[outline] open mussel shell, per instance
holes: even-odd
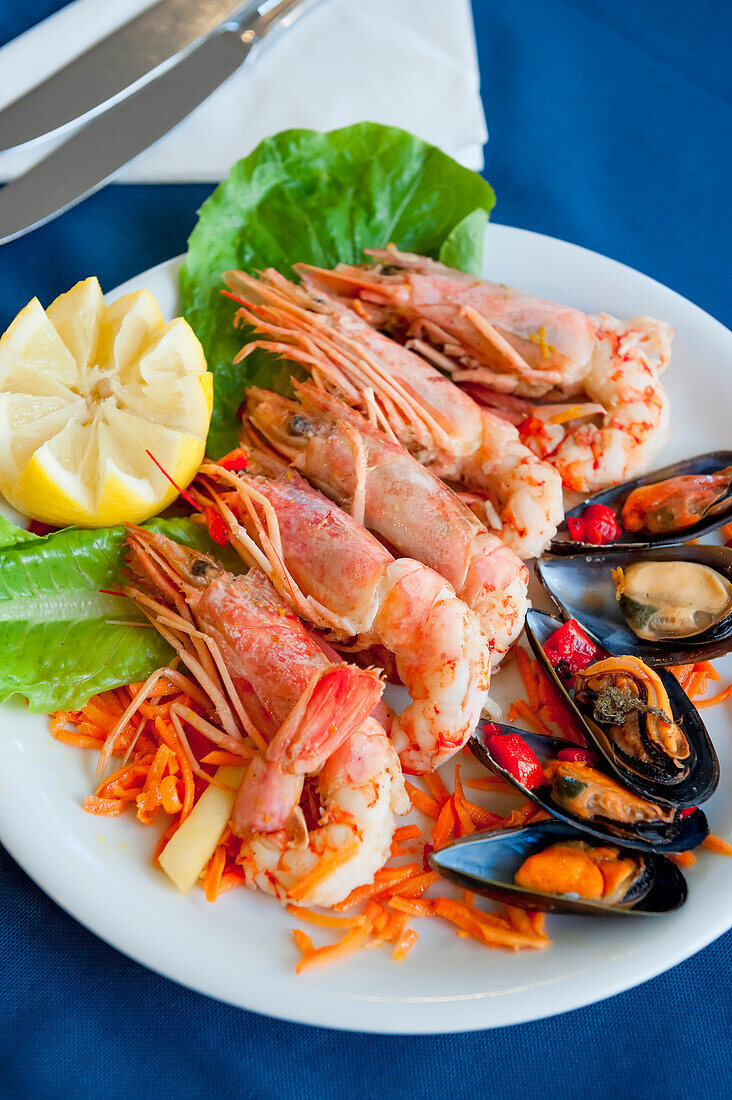
[[[677,815],[671,823],[630,825],[603,820],[588,820],[577,818],[554,801],[549,784],[530,790],[497,762],[492,755],[481,722],[468,743],[472,753],[486,768],[505,779],[521,793],[541,806],[555,819],[574,829],[599,841],[617,844],[643,852],[676,853],[698,848],[709,833],[709,826],[705,815],[699,810],[686,817]],[[576,744],[562,739],[543,736],[502,723],[492,723],[500,733],[518,734],[534,752],[542,766],[562,749],[577,748]]]
[[[714,659],[732,650],[732,609],[722,618],[704,631],[686,638],[675,638],[663,641],[652,641],[637,636],[626,623],[611,570],[643,562],[688,562],[709,567],[732,584],[732,548],[717,546],[682,546],[650,551],[630,551],[607,553],[604,548],[591,554],[541,559],[536,563],[536,574],[563,617],[577,619],[588,634],[611,655],[634,655],[652,667],[656,668]]]
[[[559,692],[589,744],[599,752],[612,772],[632,791],[651,801],[678,808],[687,808],[705,802],[713,793],[719,781],[719,765],[715,751],[700,715],[673,675],[664,668],[656,669],[668,696],[674,721],[681,726],[691,750],[687,767],[683,776],[666,781],[643,774],[640,765],[638,770],[631,768],[617,752],[601,727],[579,709],[546,656],[542,646],[562,623],[546,613],[531,609],[527,613],[525,626],[526,634],[533,651]]]
[[[430,854],[430,862],[434,870],[461,888],[519,907],[558,913],[601,916],[651,915],[671,912],[683,905],[687,896],[686,881],[676,865],[666,857],[656,854],[642,854],[621,847],[620,855],[643,860],[644,866],[639,878],[621,902],[609,904],[573,896],[542,893],[520,887],[513,882],[516,871],[529,856],[557,842],[572,840],[588,840],[584,835],[559,822],[552,821],[526,827],[472,834]]]
[[[600,492],[589,497],[566,513],[566,517],[578,517],[589,504],[601,504],[611,507],[616,513],[619,520],[626,499],[634,489],[675,477],[697,474],[713,474],[732,465],[732,451],[721,451],[693,457]],[[678,545],[711,532],[732,520],[732,494],[695,524],[675,533],[654,534],[624,531],[619,539],[603,546],[603,552],[611,552]],[[595,544],[572,540],[565,518],[550,545],[550,552],[559,555],[576,555],[599,549]]]

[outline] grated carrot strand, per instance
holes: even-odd
[[[702,847],[717,854],[732,857],[732,844],[717,835],[710,833],[702,843]]]

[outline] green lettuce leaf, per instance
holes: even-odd
[[[21,542],[37,540],[38,536],[14,524],[4,516],[0,514],[0,548]]]
[[[238,162],[200,211],[180,275],[184,314],[202,343],[215,380],[214,407],[208,446],[209,453],[217,457],[237,444],[235,415],[246,385],[257,384],[285,390],[293,368],[259,351],[237,367],[232,362],[247,336],[232,327],[236,304],[221,294],[223,271],[239,268],[251,271],[273,266],[287,275],[296,261],[332,266],[339,262],[361,262],[364,247],[383,247],[392,240],[399,248],[437,257],[444,245],[451,264],[473,272],[479,270],[485,221],[496,200],[491,186],[433,146],[400,129],[364,122],[328,133],[306,130],[288,130],[265,140],[247,157]]]
[[[482,275],[483,265],[483,246],[488,217],[486,210],[477,207],[458,223],[445,240],[439,250],[439,260],[448,266],[478,276]]]
[[[0,703],[17,693],[27,698],[30,710],[45,712],[78,707],[99,691],[146,678],[153,670],[171,659],[173,653],[156,631],[147,625],[130,599],[102,593],[100,589],[116,589],[121,582],[124,553],[124,529],[119,527],[99,530],[66,529],[40,538],[35,536],[0,547]],[[186,519],[153,521],[147,525],[183,543],[202,550],[213,550],[206,529]],[[0,541],[11,533],[12,524],[0,521]]]

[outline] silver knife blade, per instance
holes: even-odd
[[[194,110],[241,65],[253,49],[260,50],[265,36],[277,27],[288,27],[321,0],[270,0],[261,4],[257,16],[234,29],[223,29],[208,38],[178,64],[89,122],[38,164],[0,190],[0,244],[4,244],[49,221],[97,190],[124,166],[166,134]]]
[[[172,63],[228,19],[257,6],[255,0],[161,0],[94,45],[75,59],[0,111],[0,151],[26,144],[68,127],[117,100],[154,75],[167,63]]]

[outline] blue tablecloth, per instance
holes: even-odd
[[[150,973],[92,936],[47,899],[0,848],[0,1096],[61,1098],[123,1094],[183,1098],[204,1095],[255,1097],[419,1097],[447,1088],[454,1097],[489,1094],[502,1100],[529,1096],[670,1099],[694,1095],[710,1099],[730,1095],[730,934],[662,977],[595,1006],[538,1023],[464,1036],[415,1038],[362,1036],[283,1024],[223,1006]],[[601,251],[665,282],[729,323],[730,78],[728,53],[732,10],[727,0],[644,0],[618,5],[616,0],[473,0],[490,139],[485,170],[499,196],[494,220],[541,231]],[[106,289],[184,249],[196,210],[210,189],[202,186],[110,187],[40,231],[0,249],[0,330],[34,293],[45,302],[87,274],[96,273]],[[38,0],[22,5],[0,0],[0,43],[60,7],[58,0]]]

